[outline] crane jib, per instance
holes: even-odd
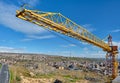
[[[22,10],[17,10],[17,14],[16,15],[17,17],[27,21],[31,22],[40,26],[43,26],[45,28],[49,28],[47,29],[53,30],[55,31],[63,34],[74,38],[80,40],[82,40],[86,42],[94,45],[103,49],[103,50],[108,52],[111,51],[111,47],[109,47],[109,45],[100,39],[95,36],[91,33],[82,27],[83,26],[78,25],[61,14],[59,13],[43,12],[41,12],[37,13],[31,10],[25,9],[24,10],[20,11]]]
[[[106,60],[110,65],[111,63],[112,74],[111,78],[114,79],[117,75],[117,73],[118,63],[116,59],[116,55],[118,54],[118,46],[113,46],[112,42],[112,38],[109,34],[108,41],[108,43],[106,43],[102,40],[91,33],[81,26],[72,21],[66,17],[59,13],[46,12],[33,10],[26,9],[24,8],[24,9],[20,10],[22,9],[16,11],[16,17],[17,17],[21,19],[25,20],[38,25],[43,27],[43,28],[51,30],[68,36],[88,43],[101,48],[108,53],[106,55]],[[106,68],[107,66],[108,71],[110,70],[110,66],[107,65]]]

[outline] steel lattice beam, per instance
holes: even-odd
[[[45,28],[56,31],[57,32],[64,34],[71,37],[75,38],[79,40],[84,41],[88,43],[92,44],[103,49],[105,51],[111,51],[111,49],[108,44],[105,43],[105,42],[98,38],[88,31],[81,26],[75,23],[61,14],[59,13],[55,13],[47,12],[37,11],[25,9],[21,9],[23,10],[17,10],[17,15],[16,15],[17,17],[27,21],[31,22],[40,26],[43,26]]]

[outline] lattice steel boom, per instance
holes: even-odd
[[[55,31],[55,32],[59,32],[60,33],[74,38],[82,41],[85,42],[89,43],[101,48],[105,51],[109,52],[109,53],[113,52],[112,48],[106,43],[91,33],[85,29],[81,26],[72,21],[66,17],[59,13],[45,12],[41,11],[31,10],[23,8],[23,9],[18,10],[16,11],[17,13],[16,15],[17,17],[22,19],[33,23],[43,27],[44,28]],[[114,76],[116,76],[115,74]]]

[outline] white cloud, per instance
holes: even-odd
[[[91,58],[105,58],[106,57],[106,53],[96,53],[92,54],[89,54]]]
[[[73,47],[77,47],[76,46],[75,44],[69,44],[69,46]]]
[[[84,51],[88,51],[89,49],[86,47],[83,48]]]
[[[29,4],[31,6],[36,6],[39,2],[41,0],[23,0],[23,4],[24,3]],[[20,2],[18,3],[22,3],[22,1]]]
[[[27,38],[26,38],[20,41],[29,41],[39,39],[45,39],[54,38],[56,36],[50,35],[44,35],[42,36],[38,35],[40,36],[34,35],[28,35]]]
[[[86,24],[82,25],[83,27],[87,29],[87,30],[91,32],[95,31],[95,30],[92,26],[91,24]]]
[[[113,41],[113,45],[116,45],[120,47],[120,42]]]
[[[60,47],[68,48],[69,47],[76,47],[76,45],[74,44],[70,44],[66,45],[61,45]]]
[[[116,29],[114,30],[110,31],[114,33],[120,32],[120,29]]]
[[[120,41],[118,42],[113,41],[113,45],[114,45],[118,46],[118,50],[120,50]]]
[[[50,35],[45,36],[47,35],[44,36],[38,36],[34,35],[30,35],[27,37],[34,39],[47,39],[55,37],[56,36]]]
[[[25,48],[14,48],[12,47],[0,46],[0,52],[8,52],[17,53],[21,53],[25,52]]]
[[[89,44],[83,41],[84,42],[80,41],[79,43],[83,45],[89,45]]]
[[[60,47],[67,48],[69,46],[67,45],[60,45]]]
[[[106,54],[107,53],[91,53],[87,52],[89,53],[79,54],[79,57],[83,57],[94,58],[105,58]]]
[[[25,39],[20,40],[23,42],[24,42],[33,40],[34,39],[25,38]]]
[[[5,3],[1,1],[0,2],[0,24],[1,24],[11,29],[16,31],[25,33],[26,34],[39,34],[45,32],[45,30],[38,26],[28,22],[20,19],[15,16],[16,14],[16,10],[19,9],[17,6],[10,4]]]
[[[115,42],[117,41],[113,41],[112,44],[113,42],[113,46],[118,46],[118,51],[120,51],[120,41]],[[105,41],[106,43],[108,42],[106,41]]]

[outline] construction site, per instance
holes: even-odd
[[[120,61],[118,57],[119,53],[119,45],[114,44],[114,39],[115,39],[111,34],[107,34],[106,38],[104,39],[99,38],[98,36],[93,34],[93,33],[83,26],[79,25],[81,23],[76,23],[74,18],[74,22],[69,18],[67,18],[71,16],[67,16],[60,13],[43,11],[44,10],[32,8],[31,9],[30,4],[24,4],[20,5],[22,6],[20,8],[13,12],[16,12],[15,17],[23,22],[26,22],[31,23],[33,27],[37,25],[38,27],[35,28],[42,28],[54,35],[56,35],[61,38],[61,35],[65,35],[66,37],[62,36],[62,40],[70,42],[70,40],[65,38],[67,37],[71,38],[72,38],[80,42],[87,43],[86,45],[90,44],[89,45],[97,47],[101,49],[105,53],[104,57],[100,58],[89,58],[77,56],[78,57],[64,56],[59,56],[55,55],[53,56],[49,53],[45,55],[45,53],[41,54],[37,53],[20,53],[4,52],[0,53],[0,63],[2,63],[7,64],[10,69],[10,83],[120,83]],[[47,45],[43,47],[47,48]],[[99,55],[95,55],[99,57],[101,56]],[[53,44],[55,43],[50,42]],[[70,13],[66,14],[69,15],[69,14]],[[0,83],[4,83],[2,82],[0,82]],[[25,25],[20,25],[23,26]],[[88,50],[83,50],[86,51]]]

